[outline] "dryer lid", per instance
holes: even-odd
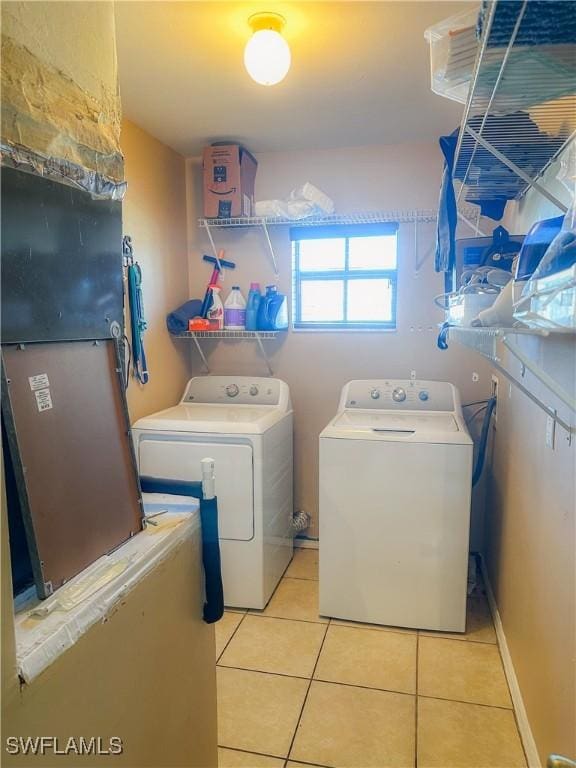
[[[264,433],[287,415],[273,406],[261,406],[195,403],[188,403],[176,406],[140,419],[133,425],[133,429],[138,429],[165,432],[177,432],[215,434],[233,434],[256,435]]]

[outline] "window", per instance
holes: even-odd
[[[290,234],[293,245],[293,324],[294,328],[321,329],[383,329],[396,327],[397,267],[397,223],[349,225],[325,225],[314,227],[292,227]]]

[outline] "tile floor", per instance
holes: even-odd
[[[216,626],[220,768],[295,768],[299,766],[333,768],[521,768],[526,765],[486,598],[482,594],[468,599],[468,632],[463,635],[404,630],[332,620],[318,616],[318,551],[299,548],[265,611],[228,611]]]

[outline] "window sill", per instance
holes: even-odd
[[[98,621],[104,621],[112,609],[161,562],[200,528],[199,512],[166,514],[157,526],[149,526],[110,554],[101,558],[75,577],[64,587],[46,600],[40,602],[35,595],[17,608],[15,615],[16,658],[18,674],[26,683],[30,683],[58,658],[70,648]],[[57,607],[65,589],[72,597],[74,586],[81,580],[88,595],[68,610]],[[123,568],[121,572],[103,583],[96,579],[104,564]],[[92,573],[100,586],[90,594],[86,584]]]

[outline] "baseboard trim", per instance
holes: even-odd
[[[507,643],[503,626],[489,578],[484,560],[481,556],[480,563],[488,600],[494,624],[501,656],[516,716],[519,731],[527,760],[528,768],[543,768],[530,725],[510,652]]]

